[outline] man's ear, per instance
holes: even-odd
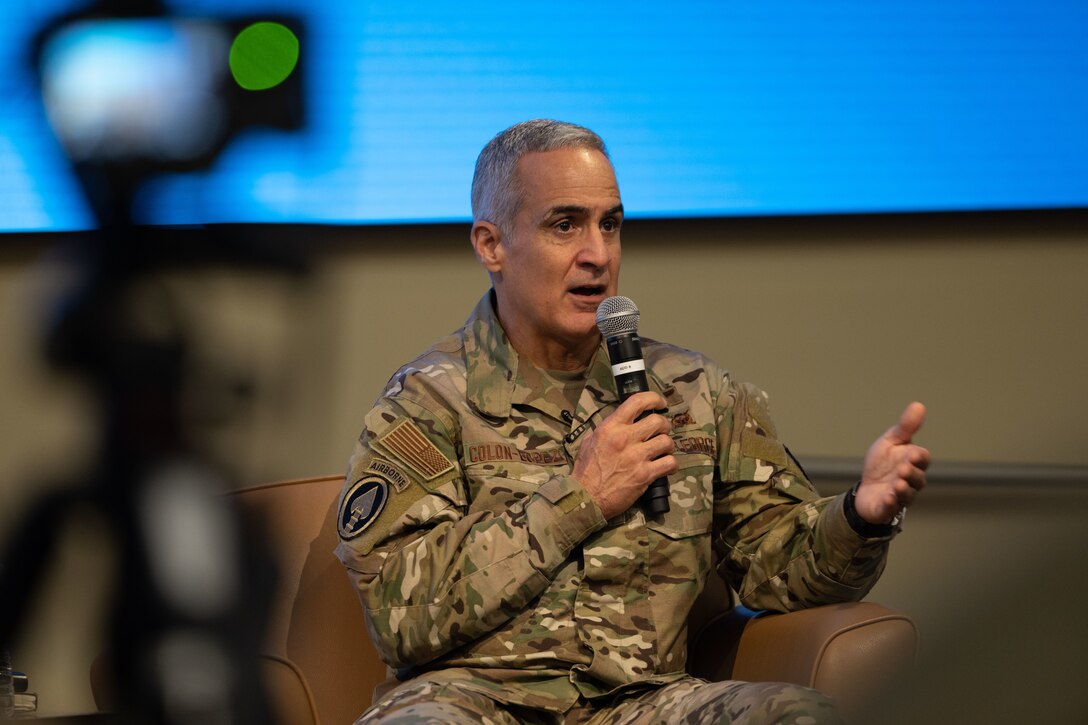
[[[495,224],[485,221],[478,221],[473,224],[470,234],[471,241],[476,257],[487,271],[494,274],[502,271],[503,251],[501,245],[501,231]]]

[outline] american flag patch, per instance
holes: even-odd
[[[454,465],[419,429],[411,420],[404,419],[378,439],[379,444],[392,453],[426,480],[430,480],[452,469]]]

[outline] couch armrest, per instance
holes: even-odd
[[[864,712],[866,707],[903,684],[914,663],[918,637],[915,625],[909,616],[875,603],[863,602],[828,605],[786,614],[765,614],[737,608],[716,618],[694,636],[689,666],[691,674],[713,680],[726,680],[789,682],[815,688],[835,698],[844,716]]]
[[[262,681],[266,691],[275,722],[297,725],[319,725],[319,720],[311,691],[305,676],[295,663],[283,657],[264,654],[259,658]],[[96,706],[100,712],[113,712],[118,708],[120,701],[112,679],[112,660],[109,652],[102,652],[92,662],[90,675],[92,692]]]
[[[304,675],[294,663],[284,658],[272,655],[261,655],[261,666],[263,681],[276,722],[294,725],[318,725],[319,721],[311,691]]]

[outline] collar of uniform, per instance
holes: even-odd
[[[481,299],[466,323],[463,334],[466,358],[466,392],[469,402],[481,413],[494,417],[509,417],[511,400],[519,358],[510,343],[494,311],[493,302],[493,291],[489,290]]]
[[[463,334],[466,354],[467,398],[476,409],[489,416],[504,418],[509,416],[517,385],[519,359],[494,311],[493,290],[489,290],[481,299],[466,323]],[[604,406],[619,404],[606,343],[603,338],[587,374],[587,383],[579,404],[578,418],[586,420]],[[648,381],[651,390],[662,394],[666,387],[648,368]]]
[[[661,394],[672,405],[672,399],[675,393],[675,387],[662,381],[662,379],[657,376],[647,360],[646,372],[649,386],[651,391]],[[646,338],[641,338],[642,345],[657,344]],[[644,358],[646,353],[644,349]]]

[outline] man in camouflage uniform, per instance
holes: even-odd
[[[860,485],[848,496],[821,499],[776,436],[764,394],[697,353],[642,339],[650,390],[619,403],[608,355],[595,324],[596,307],[617,289],[623,208],[610,161],[600,138],[584,128],[551,121],[532,121],[512,127],[492,139],[480,155],[473,184],[472,247],[493,282],[465,325],[396,373],[368,416],[350,465],[339,508],[339,556],[360,594],[371,636],[383,659],[406,680],[366,713],[360,722],[797,722],[839,722],[831,704],[819,693],[789,684],[705,683],[686,674],[688,612],[715,567],[749,608],[783,611],[862,598],[880,575],[899,512],[924,485],[929,453],[910,442],[925,414],[917,402],[869,449]],[[650,516],[636,502],[646,486],[663,475],[669,478],[670,511]]]

